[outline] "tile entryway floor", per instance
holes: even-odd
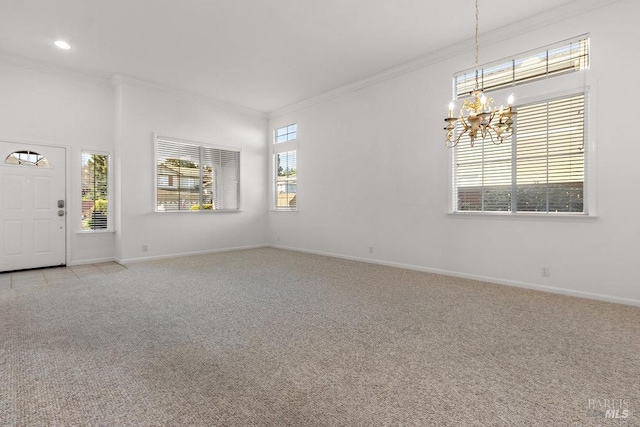
[[[0,273],[0,290],[39,287],[67,283],[94,276],[99,276],[114,273],[125,270],[127,268],[116,262],[103,262],[105,263],[90,264],[64,267],[57,267],[4,273]]]

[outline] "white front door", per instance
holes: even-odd
[[[66,264],[66,220],[65,173],[66,154],[64,148],[33,145],[0,141],[0,272],[32,268],[62,265]]]

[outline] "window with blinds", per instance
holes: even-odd
[[[478,79],[479,85],[485,92],[535,81],[563,74],[584,70],[589,67],[589,37],[581,36],[576,38],[551,45],[504,60],[485,65],[479,69]],[[455,98],[459,99],[469,96],[475,87],[476,72],[474,68],[454,75]]]
[[[291,151],[281,152],[274,155],[274,168],[276,172],[275,185],[275,205],[276,209],[296,209],[297,179],[297,173],[296,150]]]
[[[106,154],[101,154],[90,152],[81,152],[81,195],[82,217],[81,230],[88,231],[108,230],[110,226],[109,203],[109,156]]]
[[[202,210],[221,211],[236,211],[240,209],[240,151],[208,147],[197,144],[157,137],[156,142],[156,175],[157,179],[156,194],[156,210],[160,212],[173,211],[198,211]]]
[[[584,213],[585,143],[585,97],[582,93],[517,107],[515,138],[496,146],[489,141],[477,143],[471,148],[468,140],[461,141],[455,149],[455,194],[457,211],[472,211],[487,212],[496,211],[562,213]]]
[[[274,131],[273,157],[273,203],[272,205],[275,210],[290,211],[297,210],[297,147],[296,143],[297,135],[297,124],[291,124],[286,126],[279,128]]]

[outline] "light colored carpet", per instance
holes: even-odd
[[[332,258],[267,248],[131,264],[126,271],[43,287],[12,289],[0,291],[0,425],[199,426],[524,426],[640,425],[640,309]],[[619,398],[629,413],[627,419],[604,419],[604,403],[616,405]]]

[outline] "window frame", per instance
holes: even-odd
[[[298,168],[299,158],[298,133],[299,133],[297,121],[288,124],[274,128],[272,136],[270,163],[271,176],[270,205],[270,210],[277,212],[297,212],[299,208],[299,200],[297,196],[298,192],[299,184]],[[280,153],[295,152],[296,162],[296,177],[295,181],[296,189],[295,195],[296,201],[295,206],[281,207],[277,206],[276,200],[278,193],[277,187],[278,183],[276,165],[276,156]],[[286,141],[277,142],[277,134],[279,130],[288,128],[295,125],[295,137],[291,139],[287,138]],[[288,136],[292,134],[289,132],[284,135]]]
[[[584,155],[584,175],[582,187],[583,201],[583,212],[520,211],[512,204],[511,209],[505,211],[459,210],[458,201],[457,170],[456,166],[457,152],[455,148],[450,151],[449,176],[449,194],[450,198],[448,211],[449,215],[464,217],[507,217],[571,219],[586,218],[594,218],[596,214],[594,195],[594,174],[595,151],[593,147],[593,138],[595,134],[595,121],[590,118],[590,111],[594,109],[594,97],[590,90],[588,82],[588,72],[589,66],[583,69],[551,76],[527,82],[519,82],[516,89],[512,86],[504,87],[485,93],[497,100],[506,99],[510,93],[516,92],[516,102],[514,106],[514,111],[521,107],[528,106],[532,104],[548,102],[575,95],[584,95],[583,133]],[[513,160],[517,155],[517,116],[512,139],[511,155]],[[533,52],[537,52],[552,47],[556,47],[564,42],[559,42],[512,57],[508,59],[525,57]],[[590,36],[588,34],[567,40],[572,41],[586,39],[586,44],[590,45]],[[517,175],[511,175],[511,190],[517,188]],[[454,100],[456,95],[456,77],[461,73],[455,73],[453,77],[453,88]],[[488,64],[494,67],[498,61]],[[591,52],[589,52],[588,65],[590,61]],[[516,167],[512,159],[512,168]],[[512,193],[512,202],[516,197]],[[491,140],[486,142],[491,145]]]
[[[586,33],[575,37],[547,45],[495,61],[481,65],[478,70],[478,77],[480,85],[486,93],[499,91],[503,89],[524,86],[541,81],[553,79],[567,74],[578,73],[589,70],[591,57],[590,34]],[[475,81],[476,68],[470,68],[453,74],[453,98],[458,100],[466,98],[471,95]],[[549,53],[559,49],[569,50],[569,57],[564,60],[579,60],[569,68],[555,71],[549,69],[550,60]],[[545,67],[546,73],[541,73],[522,79],[516,77],[518,70],[517,66],[521,65],[524,67],[526,62],[536,57]],[[502,79],[502,82],[495,86],[485,86],[485,69],[490,76],[494,73],[504,73],[511,76],[506,80]],[[571,54],[575,45],[582,55],[575,56]],[[542,55],[545,60],[539,60]],[[530,68],[536,68],[533,64]],[[487,80],[491,82],[491,76]],[[467,91],[461,90],[466,87]]]
[[[153,200],[154,205],[153,212],[162,214],[171,213],[196,212],[219,213],[230,213],[242,211],[242,193],[241,189],[242,177],[242,149],[237,147],[225,146],[210,143],[163,136],[154,134],[154,157]],[[199,176],[196,185],[199,189],[199,209],[160,209],[158,202],[158,154],[158,145],[159,141],[193,147],[197,147],[199,159]],[[237,167],[236,171],[237,179],[235,190],[236,208],[213,209],[203,208],[206,203],[203,203],[203,156],[213,154],[204,152],[207,150],[216,150],[220,151],[219,155],[222,156],[222,152],[236,153],[237,157]]]
[[[80,213],[81,216],[79,224],[80,226],[79,233],[86,233],[90,234],[97,233],[107,233],[115,231],[114,211],[113,200],[114,200],[113,193],[113,162],[111,153],[107,151],[81,148],[80,153],[80,206],[81,204]],[[83,187],[82,173],[83,163],[83,157],[85,154],[92,155],[107,156],[107,162],[107,227],[105,228],[84,229],[82,225],[83,217],[82,207],[83,197],[82,193]]]

